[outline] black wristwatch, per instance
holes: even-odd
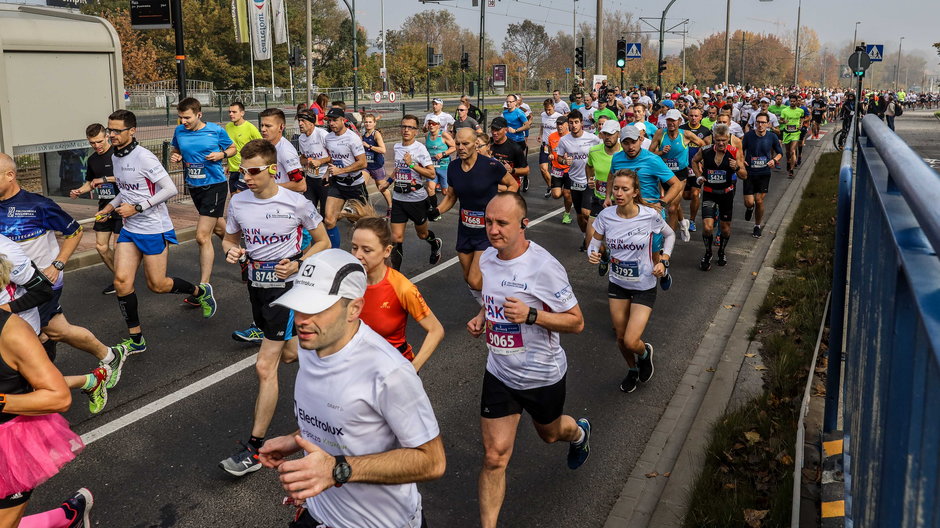
[[[535,307],[530,307],[528,315],[526,319],[525,324],[529,325],[533,325],[537,319],[538,311]]]
[[[59,271],[65,270],[64,269],[65,265],[62,261],[56,260],[52,261],[52,266]]]
[[[141,204],[135,204],[134,207],[137,213],[142,213],[144,210]]]
[[[661,259],[661,261],[660,261],[664,266],[664,267],[668,269],[670,266],[670,260],[668,259]]]
[[[351,468],[344,456],[340,455],[334,457],[336,462],[332,471],[332,475],[336,483],[336,487],[338,487],[348,482],[348,481],[351,476]]]

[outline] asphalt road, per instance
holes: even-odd
[[[285,527],[293,511],[279,504],[283,495],[273,472],[265,469],[237,480],[218,469],[217,462],[233,453],[248,435],[257,382],[249,359],[236,374],[135,421],[126,415],[184,389],[253,355],[255,347],[231,341],[230,332],[249,323],[249,306],[236,269],[217,255],[213,280],[221,308],[208,322],[173,295],[158,296],[145,291],[143,277],[138,277],[141,316],[148,341],[149,351],[130,358],[103,414],[90,416],[84,396],[76,393],[72,409],[66,415],[80,435],[127,420],[126,426],[96,440],[57,476],[36,491],[29,512],[52,508],[79,487],[87,486],[95,493],[94,525],[113,527]],[[676,246],[672,269],[675,282],[671,292],[662,292],[644,338],[656,347],[656,375],[631,395],[617,390],[626,368],[611,334],[606,296],[606,281],[578,250],[581,235],[576,225],[560,225],[559,202],[542,198],[544,183],[535,180],[527,196],[531,219],[548,218],[527,230],[528,236],[549,250],[566,267],[587,322],[583,334],[561,337],[569,358],[567,413],[592,419],[592,457],[575,473],[565,467],[566,445],[544,445],[537,437],[528,418],[523,419],[508,474],[508,488],[501,518],[501,526],[602,526],[627,477],[661,415],[709,323],[755,240],[738,199],[728,264],[704,274],[696,267],[703,251],[700,236]],[[464,323],[478,311],[455,264],[438,270],[417,284],[448,333],[421,375],[441,426],[449,465],[443,479],[420,486],[429,526],[473,526],[477,524],[476,483],[482,452],[479,436],[478,401],[486,354],[484,343],[467,335]],[[62,303],[71,322],[88,326],[106,343],[116,343],[127,335],[115,299],[98,293],[111,277],[102,265],[67,273]],[[296,429],[291,402],[296,364],[281,367],[281,401],[269,434],[283,434]],[[196,244],[188,243],[170,251],[169,273],[193,280],[197,276]],[[428,248],[408,231],[403,271],[409,278],[427,270]],[[58,365],[65,373],[86,372],[95,365],[88,355],[60,345]],[[444,263],[454,256],[455,214],[451,212],[431,228],[445,240]],[[790,181],[778,170],[771,184],[768,215]],[[415,344],[422,339],[414,324],[408,335]]]
[[[927,111],[906,111],[903,116],[895,119],[895,132],[902,137],[913,150],[919,154],[932,168],[940,173],[940,144],[937,140],[937,136],[940,131],[940,120],[933,115],[934,110]]]

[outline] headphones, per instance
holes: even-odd
[[[527,226],[524,218],[520,223],[520,227],[523,231],[524,230],[528,227]]]

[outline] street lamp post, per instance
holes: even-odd
[[[898,91],[899,73],[902,47],[902,43],[905,37],[901,36],[899,42],[898,57],[897,61],[896,70],[896,76],[894,86],[894,91],[896,92]]]
[[[726,14],[725,43],[725,58],[724,81],[726,87],[729,83],[730,61],[730,16],[731,0],[727,0]]]
[[[355,11],[355,4],[356,0],[343,0],[350,13],[351,18],[352,32],[353,60],[353,111],[357,111],[358,107],[358,70],[359,66],[357,38],[357,27]]]
[[[663,11],[660,23],[659,38],[659,44],[657,68],[657,86],[660,90],[660,97],[663,93],[662,86],[662,70],[660,66],[662,64],[664,52],[663,48],[664,44],[665,22],[666,16],[669,10],[676,0],[671,0]]]
[[[794,75],[794,86],[799,87],[799,62],[801,22],[801,0],[799,0],[798,7],[798,12],[796,32],[795,56]]]
[[[855,47],[857,42],[857,34],[858,26],[862,22],[858,21],[856,22],[855,23],[855,30],[853,36],[853,51]]]

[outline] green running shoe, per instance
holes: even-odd
[[[89,397],[89,411],[93,414],[98,414],[103,410],[107,403],[108,398],[106,382],[111,373],[110,367],[106,365],[95,368],[92,373],[96,381],[95,386],[89,389],[81,389]]]
[[[115,357],[116,358],[106,365],[110,368],[110,375],[105,386],[110,390],[116,386],[120,379],[123,367],[128,355],[128,351],[126,346],[122,344],[110,348]],[[103,366],[105,365],[102,361],[98,366]]]
[[[214,316],[217,310],[217,304],[213,294],[212,286],[208,283],[202,283],[198,286],[205,292],[197,298],[202,308],[204,318],[210,318]]]
[[[125,355],[128,356],[138,354],[146,351],[147,349],[146,341],[142,336],[139,344],[134,342],[132,338],[128,338],[115,346],[123,347],[126,353]]]
[[[566,225],[571,223],[571,217],[570,213],[566,212],[563,215],[561,223]]]

